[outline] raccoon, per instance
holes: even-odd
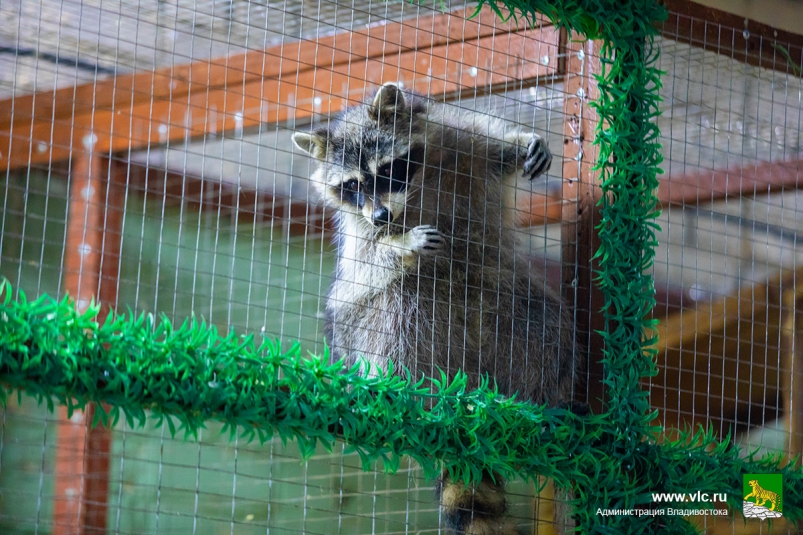
[[[574,346],[573,325],[558,296],[545,286],[544,278],[515,253],[513,182],[520,173],[531,180],[547,171],[553,158],[543,138],[533,133],[506,133],[504,122],[488,115],[457,110],[386,83],[371,100],[347,109],[327,125],[293,136],[294,143],[321,163],[310,178],[336,219],[337,266],[326,304],[326,338],[335,359],[343,358],[348,366],[363,357],[382,368],[404,366],[414,373],[432,375],[440,368],[453,377],[458,369],[466,373],[472,388],[486,375],[495,380],[500,393],[551,405],[570,400],[574,380],[581,365]],[[513,534],[516,526],[505,517],[504,482],[488,473],[480,484],[469,487],[442,476],[437,486],[444,521],[455,533]]]

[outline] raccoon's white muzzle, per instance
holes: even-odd
[[[386,226],[393,222],[395,215],[391,208],[386,205],[378,198],[369,198],[366,201],[362,209],[363,216],[375,227],[381,227]]]
[[[367,199],[362,211],[363,215],[372,225],[378,227],[386,226],[394,222],[398,215],[404,212],[407,198],[404,192],[387,194]]]
[[[390,223],[392,219],[390,210],[384,206],[376,207],[371,215],[371,223],[375,226],[382,226],[386,225]]]

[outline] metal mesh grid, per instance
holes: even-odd
[[[571,236],[571,187],[584,180],[582,151],[577,162],[571,148],[581,133],[566,107],[585,96],[567,92],[568,79],[586,74],[570,70],[572,56],[549,27],[526,31],[494,21],[479,38],[459,13],[451,17],[429,6],[389,2],[171,3],[141,1],[137,3],[3,2],[0,14],[15,22],[0,29],[0,100],[38,93],[38,104],[8,106],[0,127],[12,132],[0,152],[4,160],[0,273],[29,295],[74,293],[80,307],[94,294],[116,309],[160,313],[178,321],[195,314],[227,330],[300,341],[312,352],[322,351],[326,292],[336,265],[332,223],[308,180],[316,164],[292,146],[291,134],[326,122],[342,103],[357,103],[402,65],[398,81],[466,114],[503,118],[511,129],[542,132],[554,154],[553,167],[544,181],[516,181],[516,250],[546,274],[535,283],[559,289],[568,305],[577,305],[578,236]],[[645,383],[662,425],[712,424],[721,437],[732,427],[743,447],[788,448],[789,431],[784,422],[790,401],[782,324],[790,314],[789,295],[797,295],[801,82],[780,54],[758,67],[743,59],[749,34],[718,25],[718,43],[680,42],[681,27],[711,24],[671,16],[660,40],[664,104],[660,121],[665,155],[660,242],[654,273],[659,290],[655,316],[663,321],[659,376]],[[111,434],[108,472],[84,474],[108,481],[106,524],[113,533],[437,533],[440,519],[431,486],[413,465],[390,477],[377,466],[363,473],[357,457],[343,450],[301,462],[293,445],[272,441],[262,447],[220,435],[213,425],[196,440],[173,439],[165,429],[131,429],[121,423]],[[59,439],[75,426],[27,401],[4,410],[0,444],[0,527],[7,533],[63,533],[71,525],[53,519],[59,504],[76,507],[76,488],[59,486],[60,457],[85,455],[88,442]],[[554,502],[549,492],[536,499],[533,486],[511,481],[508,494],[515,523],[529,533],[551,533]],[[256,77],[232,84],[210,79],[215,65]],[[98,120],[88,138],[80,120],[126,112],[117,127]],[[149,73],[144,84],[116,85],[114,74]],[[163,92],[162,72],[193,75]],[[280,52],[295,43],[318,46],[313,56]],[[83,86],[120,90],[110,99],[75,89]],[[268,62],[255,67],[241,55],[267,50]],[[56,88],[75,98],[65,111]],[[284,83],[274,96],[265,89],[274,78]],[[371,33],[382,27],[401,29],[402,47],[393,32]],[[432,63],[405,70],[408,59]],[[587,327],[580,326],[575,338],[588,341]],[[170,100],[185,82],[192,90]],[[365,60],[372,43],[381,51]]]
[[[404,463],[394,475],[386,475],[379,464],[364,472],[359,457],[342,446],[332,454],[322,450],[306,461],[301,461],[296,446],[276,439],[263,445],[245,444],[220,433],[220,426],[212,425],[196,440],[171,437],[166,428],[132,429],[124,424],[116,427],[110,457],[107,531],[114,533],[266,533],[307,533],[314,534],[365,533],[438,533],[438,508],[433,496],[432,481],[427,481],[413,462]],[[64,424],[31,403],[14,404],[4,413],[3,428],[5,474],[2,527],[5,533],[52,532],[59,528],[52,520],[54,497],[54,468],[59,450],[58,435]],[[553,505],[549,497],[534,498],[534,485],[515,480],[508,485],[510,515],[522,529],[532,533],[551,532],[547,527],[535,525],[534,518],[551,518]],[[14,483],[13,496],[6,485]],[[80,455],[77,449],[66,453]]]
[[[662,424],[671,428],[694,424],[711,425],[721,438],[731,431],[744,451],[790,451],[793,445],[787,420],[797,386],[791,379],[791,326],[801,257],[798,243],[800,194],[797,190],[800,170],[801,79],[793,73],[798,66],[788,63],[780,50],[798,53],[799,47],[754,36],[747,32],[683,17],[670,18],[660,43],[662,55],[659,67],[667,72],[663,82],[664,114],[658,119],[664,140],[665,173],[660,196],[665,208],[659,222],[662,228],[654,272],[657,281],[664,283],[654,315],[662,320],[659,362],[661,373],[648,384]],[[672,32],[687,33],[696,26],[698,33],[715,31],[717,40],[690,44],[673,40]]]
[[[0,32],[0,98],[58,87],[67,87],[120,73],[145,70],[224,56],[260,47],[268,47],[295,39],[308,39],[383,21],[395,21],[415,15],[417,8],[401,2],[354,1],[346,5],[328,1],[319,2],[267,1],[250,2],[235,0],[201,2],[181,0],[168,2],[149,0],[134,2],[95,0],[74,3],[57,1],[27,2],[17,0],[5,2],[0,7],[0,16],[18,23],[5,25]],[[450,3],[450,7],[459,7],[463,3]]]
[[[0,273],[30,296],[72,294],[81,309],[94,297],[115,310],[164,314],[175,322],[194,316],[216,324],[222,330],[301,342],[306,350],[322,352],[326,296],[338,255],[332,243],[333,223],[308,180],[316,165],[292,145],[291,134],[328,121],[345,104],[357,104],[385,81],[397,81],[480,121],[504,119],[507,130],[537,131],[546,137],[554,155],[552,170],[543,180],[515,180],[516,251],[547,274],[531,284],[561,289],[561,262],[568,248],[561,234],[563,175],[577,182],[580,162],[563,162],[565,115],[564,73],[566,56],[559,33],[548,25],[531,30],[498,21],[491,12],[483,13],[481,26],[431,6],[388,2],[142,3],[81,2],[2,3],[0,14],[14,22],[0,31],[0,99],[13,99],[2,120],[7,135],[0,144],[0,159],[4,159]],[[358,457],[342,449],[301,462],[295,445],[272,441],[262,446],[222,435],[214,424],[197,439],[173,438],[165,428],[132,429],[121,423],[110,432],[87,433],[80,414],[69,421],[26,400],[3,411],[0,463],[0,530],[9,533],[60,533],[105,531],[117,533],[439,533],[441,518],[432,483],[412,464],[388,477],[378,465],[363,473]],[[527,533],[554,533],[554,499],[549,488],[538,495],[533,485],[513,480],[507,487],[510,518]]]

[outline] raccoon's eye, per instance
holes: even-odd
[[[377,169],[377,176],[387,177],[391,177],[392,163],[393,162],[388,162]]]
[[[343,189],[348,191],[357,192],[359,189],[359,181],[356,179],[351,179],[344,183],[343,183],[342,187]]]

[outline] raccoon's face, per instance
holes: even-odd
[[[411,190],[418,187],[415,178],[423,164],[423,149],[401,143],[397,140],[376,136],[377,132],[363,132],[361,144],[330,137],[333,147],[317,178],[318,185],[327,203],[344,211],[360,215],[374,227],[385,227],[395,222],[403,213]]]
[[[321,128],[309,133],[297,133],[292,137],[296,145],[322,162],[322,166],[313,174],[312,179],[328,205],[359,216],[378,230],[399,227],[410,195],[419,190],[425,153],[423,143],[417,144],[409,134],[411,114],[402,94],[395,85],[388,84],[381,88],[371,104],[347,110],[336,124],[328,128]]]

